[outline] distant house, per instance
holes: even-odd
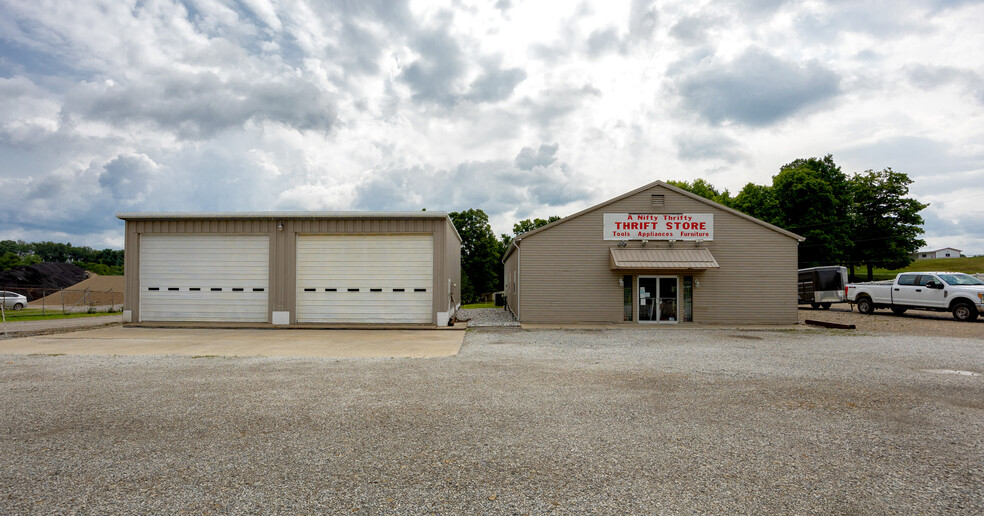
[[[946,258],[956,258],[961,256],[962,251],[958,249],[948,247],[935,250],[918,251],[918,252],[912,253],[912,258],[916,260],[923,259]]]

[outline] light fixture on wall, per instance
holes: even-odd
[[[695,247],[699,247],[703,245],[704,241],[705,240],[699,239],[698,238],[695,242]]]
[[[619,287],[625,288],[624,287],[624,279],[619,277],[618,282]]]
[[[623,240],[618,243],[618,247],[626,247],[628,242]]]
[[[699,279],[694,278],[694,286],[695,288],[699,288],[700,287],[700,283]]]
[[[645,240],[645,239],[641,241],[641,246],[644,247],[648,244],[648,240]]]
[[[673,239],[669,240],[668,239],[668,243],[669,247],[673,247],[675,242],[675,240],[671,240]]]
[[[278,231],[283,231],[284,227],[284,225],[282,221],[280,223],[279,221],[277,227]]]

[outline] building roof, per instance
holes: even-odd
[[[423,218],[427,219],[438,218],[442,219],[448,217],[447,212],[431,211],[387,212],[381,211],[254,211],[252,212],[123,212],[115,214],[117,218],[125,220],[210,219],[282,219],[341,218],[345,219],[358,218]]]
[[[952,250],[960,252],[962,252],[963,251],[952,247],[943,247],[945,248],[941,248],[932,250],[923,250],[915,252],[917,253],[933,253],[944,250]]]
[[[673,249],[659,248],[654,249],[620,248],[610,248],[610,262],[612,270],[663,270],[673,269],[696,270],[705,270],[709,268],[720,268],[718,264],[708,248]]]
[[[638,194],[657,186],[662,187],[679,194],[754,223],[794,239],[802,243],[806,238],[799,235],[778,227],[746,214],[669,184],[660,180],[653,182],[611,199],[528,232],[522,234],[513,239],[503,256],[502,261],[504,262],[522,240],[543,231],[614,203]]]

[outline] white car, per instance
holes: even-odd
[[[27,298],[23,295],[14,292],[6,291],[0,291],[0,302],[2,302],[4,309],[21,310],[27,306]]]

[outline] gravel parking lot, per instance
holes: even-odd
[[[813,309],[806,306],[799,306],[799,322],[804,325],[806,320],[816,320],[844,324],[854,324],[861,333],[885,333],[926,336],[971,338],[984,339],[984,315],[973,322],[963,322],[955,320],[949,312],[939,312],[910,310],[899,316],[888,310],[877,310],[872,314],[860,314],[847,303],[833,304],[829,310]]]
[[[255,513],[259,514],[370,513],[620,514],[625,513],[901,513],[982,514],[984,506],[984,375],[984,340],[814,331],[661,330],[643,329],[528,331],[513,328],[470,330],[458,357],[431,359],[336,359],[46,356],[4,355],[0,364],[4,409],[0,414],[0,512],[8,514],[97,513]]]

